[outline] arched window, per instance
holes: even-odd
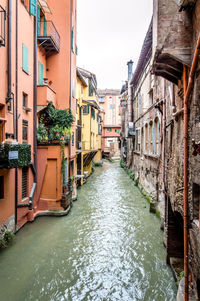
[[[159,150],[160,134],[160,128],[159,119],[157,118],[156,117],[154,126],[155,130],[155,154],[157,155],[159,154]]]
[[[145,127],[145,153],[148,153],[149,151],[149,139],[148,136],[149,138],[148,131],[148,124],[146,124]]]

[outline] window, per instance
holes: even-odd
[[[4,122],[0,121],[0,144],[2,144],[3,140],[3,123]]]
[[[22,142],[27,144],[28,142],[28,121],[24,120],[22,122]]]
[[[29,8],[30,14],[34,15],[35,16],[36,16],[36,12],[37,0],[30,0]]]
[[[111,128],[107,128],[107,132],[112,132],[112,129]]]
[[[159,120],[160,119],[156,118],[154,128],[155,126],[155,154],[157,154],[158,156],[159,152],[159,147],[160,133],[160,129]]]
[[[43,85],[43,64],[40,62],[38,62],[38,83],[40,86]]]
[[[74,132],[72,132],[72,146],[74,146]]]
[[[115,129],[115,133],[119,133],[119,129]]]
[[[154,140],[153,136],[154,138],[153,131],[153,122],[150,122],[149,127],[149,137],[150,149],[150,153],[153,154],[153,145]]]
[[[83,114],[89,114],[89,105],[83,105]]]
[[[149,105],[151,106],[153,103],[153,89],[151,89],[149,93]]]
[[[4,176],[0,176],[0,199],[3,199],[4,197]]]
[[[193,219],[196,220],[200,221],[200,185],[193,183]]]
[[[148,153],[149,151],[149,141],[148,138],[149,140],[148,135],[148,124],[146,124],[145,127],[145,152]]]
[[[94,120],[95,118],[95,111],[92,107],[91,111],[91,115]]]
[[[22,96],[22,105],[25,109],[28,105],[28,95],[25,93],[23,93]]]
[[[136,133],[135,144],[135,150],[139,152],[140,152],[140,146],[141,142],[140,129],[136,129]]]
[[[26,198],[28,195],[28,167],[23,167],[22,170],[22,199]]]
[[[93,88],[90,80],[89,85],[89,96],[93,96]]]
[[[29,72],[28,67],[28,49],[25,44],[22,44],[22,66],[23,72],[24,70],[27,74]]]
[[[4,7],[0,6],[0,47],[3,46],[5,46],[6,36],[6,11],[2,8]]]

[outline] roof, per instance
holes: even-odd
[[[91,101],[86,100],[82,100],[83,102],[84,103],[85,103],[97,109],[99,109],[99,107],[95,100],[94,101],[90,100]]]
[[[77,67],[77,71],[78,69],[79,71],[83,77],[91,79],[94,81],[95,89],[97,86],[97,82],[96,75],[93,73],[89,71],[79,67]]]
[[[88,85],[85,79],[82,75],[83,74],[79,71],[78,67],[76,71],[77,72],[77,76],[81,81],[86,88]]]
[[[134,85],[136,85],[139,80],[144,68],[149,60],[151,56],[152,52],[152,27],[153,19],[152,19],[149,27],[145,38],[143,44],[138,62],[137,66],[134,73],[130,83]]]
[[[98,93],[100,97],[103,96],[109,95],[116,96],[120,95],[120,89],[98,89]]]
[[[121,128],[121,125],[103,125],[103,128]]]

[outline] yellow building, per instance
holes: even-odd
[[[98,99],[97,90],[97,85],[96,76],[90,72],[80,68],[77,68],[77,90],[76,92],[77,98],[76,131],[76,139],[77,143],[76,148],[76,164],[77,184],[82,185],[85,178],[91,174],[92,170],[92,164],[93,160],[95,163],[101,160],[101,130]]]

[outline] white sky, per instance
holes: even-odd
[[[98,88],[116,88],[120,89],[125,80],[127,80],[128,74],[127,67],[127,63],[131,58],[134,62],[134,68],[136,67],[138,59],[144,39],[150,23],[152,15],[153,0],[77,0],[78,4],[77,15],[77,20],[78,24],[77,33],[78,33],[77,40],[78,49],[77,66],[82,67],[96,74],[98,84]]]

